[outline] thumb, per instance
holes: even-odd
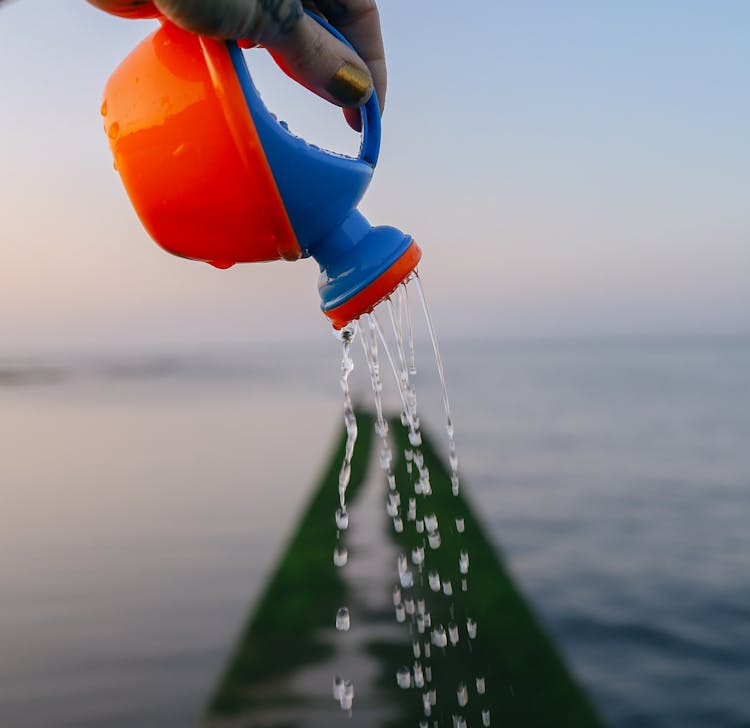
[[[288,33],[279,33],[265,45],[284,72],[313,92],[336,105],[348,108],[360,107],[372,95],[373,83],[369,70],[358,54],[336,38],[305,13]]]

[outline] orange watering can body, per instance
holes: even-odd
[[[362,110],[363,141],[358,159],[324,152],[290,133],[262,104],[237,44],[198,37],[164,21],[161,28],[142,41],[111,76],[106,87],[102,113],[116,165],[135,210],[152,238],[168,252],[225,268],[237,263],[314,257],[321,267],[320,291],[323,311],[338,329],[368,311],[389,294],[414,270],[422,253],[411,237],[391,227],[372,228],[356,208],[372,177],[379,150],[381,121],[375,95]]]

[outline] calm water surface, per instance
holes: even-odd
[[[180,728],[195,724],[244,619],[302,510],[341,425],[337,343],[332,340],[317,346],[286,346],[281,349],[190,356],[0,360],[0,711],[0,725],[22,728],[158,726]],[[611,726],[740,728],[750,723],[750,363],[750,340],[692,341],[443,344],[465,487],[527,593]],[[431,367],[423,366],[418,384],[424,423],[438,435],[441,427],[440,397]],[[364,402],[368,385],[361,360],[353,379]]]

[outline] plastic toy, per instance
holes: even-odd
[[[356,208],[372,178],[380,147],[380,114],[375,94],[362,109],[362,143],[357,159],[324,151],[295,136],[265,107],[253,83],[242,52],[236,42],[226,42],[195,36],[162,19],[161,27],[142,41],[112,74],[106,86],[102,114],[116,166],[140,220],[154,240],[169,253],[226,268],[237,263],[313,257],[321,267],[319,287],[322,309],[337,329],[371,310],[412,273],[421,257],[421,250],[411,237],[392,227],[372,227]],[[140,13],[145,17],[154,16],[153,7],[145,3]],[[312,16],[345,43],[336,30]]]

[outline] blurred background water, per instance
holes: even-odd
[[[0,725],[20,728],[153,725],[181,727],[194,724],[218,678],[243,621],[299,517],[341,425],[337,342],[323,340],[317,345],[277,345],[252,349],[117,356],[13,357],[0,360],[0,489]],[[711,726],[733,728],[750,725],[750,424],[750,338],[533,341],[449,341],[444,349],[465,489],[528,596],[608,722],[614,726]],[[423,350],[418,385],[424,425],[438,436],[442,425],[437,381]],[[361,401],[368,401],[362,361],[353,378]]]

